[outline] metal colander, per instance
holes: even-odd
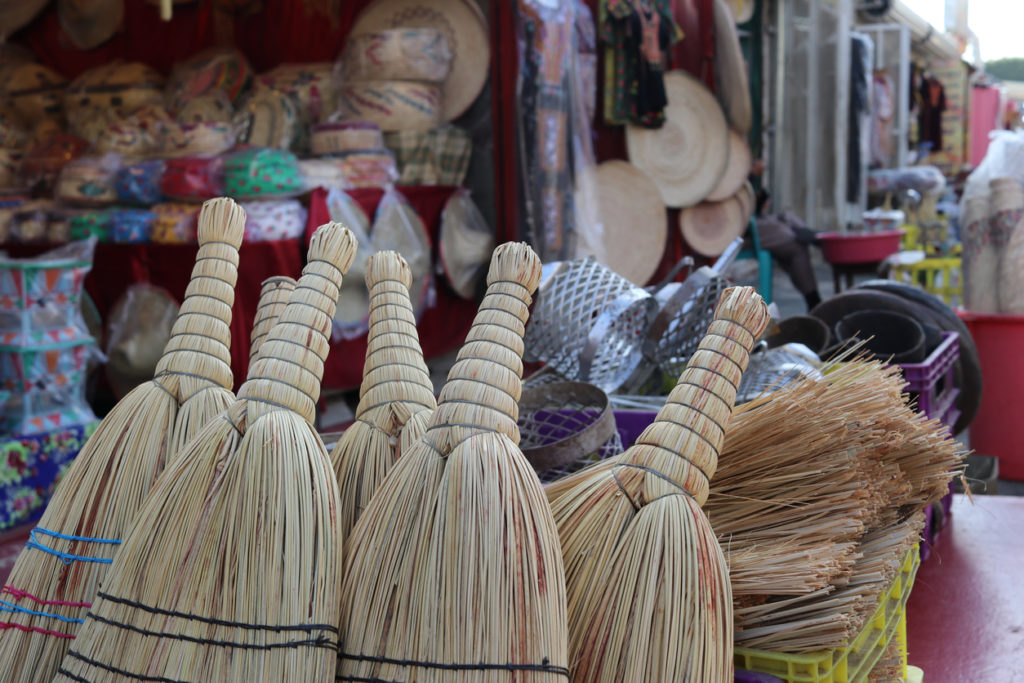
[[[587,383],[561,381],[523,387],[518,424],[521,436],[520,447],[544,484],[554,481],[601,459],[622,453],[624,449],[606,393]]]
[[[642,347],[644,335],[657,309],[655,299],[648,293],[591,258],[548,264],[525,335],[526,360],[545,362],[564,377],[590,383],[607,392],[615,391],[632,375],[643,359]]]

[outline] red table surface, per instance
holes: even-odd
[[[909,663],[922,669],[926,683],[1005,683],[1024,680],[1024,518],[1024,498],[1001,496],[977,496],[973,505],[964,495],[955,495],[951,520],[929,559],[919,570],[907,605],[908,650]]]
[[[137,282],[147,282],[164,288],[179,301],[184,295],[198,247],[193,245],[129,244],[99,244],[96,250],[93,269],[86,278],[85,287],[104,320],[128,286]],[[262,280],[275,275],[299,276],[304,260],[304,240],[244,243],[240,251],[239,273],[231,326],[232,367],[237,389],[247,373],[250,335]],[[424,311],[418,325],[424,354],[428,358],[448,352],[462,343],[476,312],[476,302],[464,300],[455,295],[441,275],[436,280],[436,305]],[[360,338],[332,343],[322,384],[325,389],[355,388],[360,384],[367,343],[365,335]],[[431,238],[435,254],[442,208],[455,189],[450,187],[409,187],[400,189],[423,221]],[[371,218],[383,194],[380,190],[357,190],[350,193]],[[327,221],[322,192],[315,192],[311,199],[310,226]],[[47,247],[32,244],[15,244],[4,247],[13,257],[28,257],[44,251]]]

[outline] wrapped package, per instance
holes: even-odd
[[[293,196],[302,192],[303,184],[295,155],[283,150],[263,148],[253,148],[234,152],[225,158],[224,193],[234,198],[255,198]]]
[[[306,210],[298,200],[265,200],[245,202],[241,204],[246,213],[245,234],[244,239],[249,242],[260,241],[273,241],[300,238],[305,232],[307,216]]]
[[[115,178],[115,187],[119,201],[134,204],[150,205],[161,201],[162,197],[161,188],[161,182],[166,166],[164,161],[157,159],[153,160],[142,161],[122,167],[118,171]]]
[[[69,162],[62,169],[57,180],[56,197],[59,201],[72,205],[90,206],[107,205],[118,199],[115,187],[115,178],[121,159],[116,155],[106,155],[102,157],[84,157]]]
[[[151,228],[151,239],[154,243],[167,244],[195,244],[197,240],[198,219],[200,207],[194,204],[162,203],[153,206],[152,211],[155,215]]]
[[[199,202],[222,195],[224,190],[224,161],[218,157],[184,157],[168,159],[160,183],[160,191],[163,196],[174,200]]]
[[[141,209],[120,209],[113,212],[111,219],[111,241],[118,243],[146,243],[150,241],[152,228],[157,216],[155,212]]]

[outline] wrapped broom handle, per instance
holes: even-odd
[[[416,328],[416,323],[409,292],[412,282],[412,271],[402,256],[395,251],[381,251],[370,257],[365,279],[369,293],[370,308],[368,345],[359,402],[355,416],[362,417],[368,411],[395,403],[408,403],[411,411],[432,410],[436,405],[431,379],[423,356]]]
[[[238,399],[244,399],[249,420],[276,409],[288,409],[300,414],[311,426],[314,421],[324,368],[329,349],[329,338],[343,276],[351,265],[356,251],[356,239],[348,229],[337,223],[328,223],[317,229],[312,238],[302,274],[277,322],[267,335],[259,349],[256,360],[250,367],[248,379],[238,392]]]
[[[541,278],[541,261],[526,243],[506,243],[496,248],[493,254],[487,279],[488,287],[463,346],[441,392],[433,424],[425,436],[435,448],[445,453],[458,442],[476,433],[497,431],[519,443],[518,416],[518,401],[521,395],[523,340],[529,305]]]
[[[654,447],[678,454],[668,469],[661,467],[660,471],[685,489],[702,505],[707,499],[710,479],[714,474],[741,377],[747,366],[751,349],[768,324],[770,317],[764,302],[754,289],[749,287],[732,287],[723,292],[715,313],[715,318],[653,423],[639,437],[635,445],[637,457],[632,461],[643,460],[644,451]]]
[[[216,198],[204,203],[200,213],[198,229],[199,248],[192,274],[169,340],[157,365],[155,376],[165,373],[177,374],[230,389],[234,386],[230,355],[230,325],[237,281],[239,256],[238,251],[243,238],[245,217],[244,210],[229,198]]]
[[[254,361],[262,342],[277,321],[297,283],[293,278],[285,276],[276,276],[264,280],[261,286],[261,292],[254,320],[250,341],[250,364]]]

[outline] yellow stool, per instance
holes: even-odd
[[[916,285],[939,297],[949,306],[962,305],[962,259],[958,256],[947,256],[926,258],[914,264],[901,264],[893,266],[890,272],[890,279]]]

